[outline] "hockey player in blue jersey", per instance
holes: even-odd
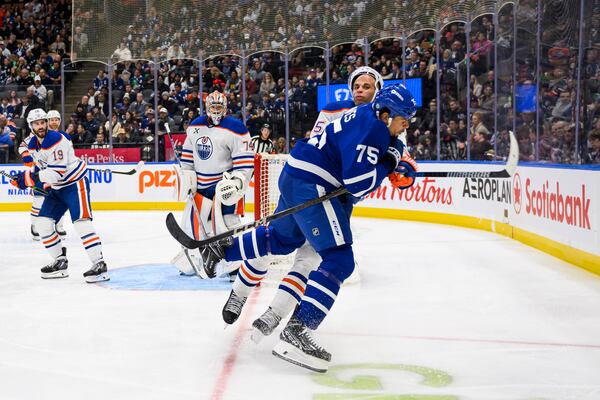
[[[321,259],[310,243],[307,242],[297,250],[291,268],[283,278],[274,297],[265,312],[252,323],[254,330],[251,337],[255,342],[259,342],[265,336],[270,335],[279,324],[281,320],[289,315],[300,301],[306,287],[309,273],[320,265]],[[311,132],[311,137],[322,134],[326,127],[333,121],[341,117],[344,113],[356,106],[371,102],[384,83],[380,74],[371,67],[364,66],[356,69],[350,76],[348,80],[348,87],[352,95],[353,100],[346,100],[331,102],[322,109]],[[233,287],[236,298],[225,305],[223,315],[226,323],[230,324],[234,322],[241,312],[241,308],[251,289],[261,281],[250,278],[243,267],[238,273],[238,277]],[[351,213],[353,203],[348,194],[339,200],[347,206],[347,213]],[[257,274],[257,278],[263,277],[267,274]]]
[[[86,282],[90,283],[108,280],[106,264],[103,259],[101,241],[93,226],[89,183],[86,175],[87,163],[76,156],[71,141],[63,133],[48,129],[47,114],[41,109],[33,109],[26,118],[33,135],[28,145],[28,151],[34,161],[34,167],[18,174],[14,178],[13,183],[21,189],[35,187],[48,192],[43,201],[36,223],[36,228],[46,249],[53,258],[53,262],[40,270],[42,278],[47,279],[67,277],[68,260],[60,238],[55,229],[55,224],[68,210],[76,230],[92,263],[92,267],[83,274]]]
[[[393,85],[379,91],[373,102],[353,108],[327,126],[323,133],[308,140],[299,142],[292,151],[279,179],[280,199],[276,212],[307,202],[343,186],[357,199],[375,190],[390,173],[396,172],[404,176],[413,175],[416,165],[403,161],[397,138],[408,126],[416,111],[416,101],[403,85]],[[348,209],[338,198],[334,198],[273,222],[267,227],[263,226],[235,238],[230,237],[203,249],[204,262],[211,263],[221,258],[231,261],[252,259],[270,254],[288,254],[308,241],[321,256],[322,261],[318,268],[310,273],[302,300],[280,336],[280,340],[273,350],[273,354],[287,361],[318,372],[326,372],[331,355],[316,343],[311,332],[319,326],[331,308],[343,282],[353,272],[354,260]]]

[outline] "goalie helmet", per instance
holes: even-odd
[[[383,79],[379,72],[372,68],[367,66],[363,66],[356,69],[350,76],[348,82],[348,86],[351,93],[353,92],[353,86],[356,79],[361,76],[366,74],[373,77],[375,81],[375,96],[383,87]]]
[[[43,109],[39,108],[31,110],[29,113],[27,117],[27,122],[29,127],[31,131],[35,133],[35,131],[32,125],[34,121],[43,120],[47,120],[48,118],[46,113]]]
[[[226,115],[227,109],[227,99],[225,95],[217,91],[214,91],[208,95],[205,102],[206,108],[206,112],[209,117],[214,125],[219,125],[222,118]]]
[[[54,110],[49,110],[47,114],[47,119],[57,118],[60,120],[61,120],[61,116],[59,112],[60,111]]]
[[[414,116],[417,110],[416,101],[408,89],[401,84],[395,84],[386,87],[379,91],[375,97],[372,104],[373,109],[378,113],[385,111],[389,112],[389,117],[392,118],[399,116],[407,120],[411,120]]]

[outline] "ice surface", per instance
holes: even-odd
[[[238,323],[224,330],[220,312],[229,292],[226,281],[203,282],[193,277],[179,277],[175,269],[166,265],[179,248],[164,227],[165,212],[95,212],[95,222],[113,278],[107,286],[85,284],[82,274],[90,265],[71,224],[67,225],[70,278],[59,280],[41,280],[38,270],[50,260],[42,245],[29,240],[29,213],[1,213],[0,233],[0,399],[146,399],[418,399],[600,400],[600,278],[507,238],[481,231],[421,223],[354,218],[355,252],[360,267],[361,283],[343,287],[332,311],[316,334],[317,339],[333,356],[331,372],[325,375],[313,374],[271,356],[277,334],[256,345],[250,341],[251,322],[265,310],[276,289],[264,287],[254,291]]]

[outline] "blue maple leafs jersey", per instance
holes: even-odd
[[[391,142],[391,137],[387,126],[377,118],[370,104],[366,104],[351,109],[328,125],[324,132],[309,139],[298,142],[292,151],[284,168],[286,172],[301,179],[321,185],[329,190],[342,186],[346,187],[353,196],[358,197],[366,195],[378,187],[389,172],[380,162],[381,157],[385,154]]]

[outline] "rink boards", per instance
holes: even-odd
[[[383,185],[357,205],[354,214],[358,216],[414,220],[463,226],[496,232],[518,240],[600,275],[600,168],[568,168],[540,165],[518,166],[516,174],[511,179],[466,178],[424,178],[412,187],[403,191],[394,190],[386,179]],[[110,170],[88,172],[92,190],[92,203],[96,210],[122,210],[183,209],[183,204],[175,201],[178,188],[174,165],[167,163],[150,163],[138,174],[131,176],[112,174]],[[29,193],[13,187],[5,177],[0,178],[0,211],[30,210]],[[502,164],[458,163],[433,163],[420,162],[420,168],[424,171],[482,171],[502,169]],[[126,164],[101,164],[94,167],[127,170],[132,167]],[[15,165],[2,165],[0,169],[11,174],[23,168]],[[252,209],[254,190],[248,190],[246,198],[248,209]]]

